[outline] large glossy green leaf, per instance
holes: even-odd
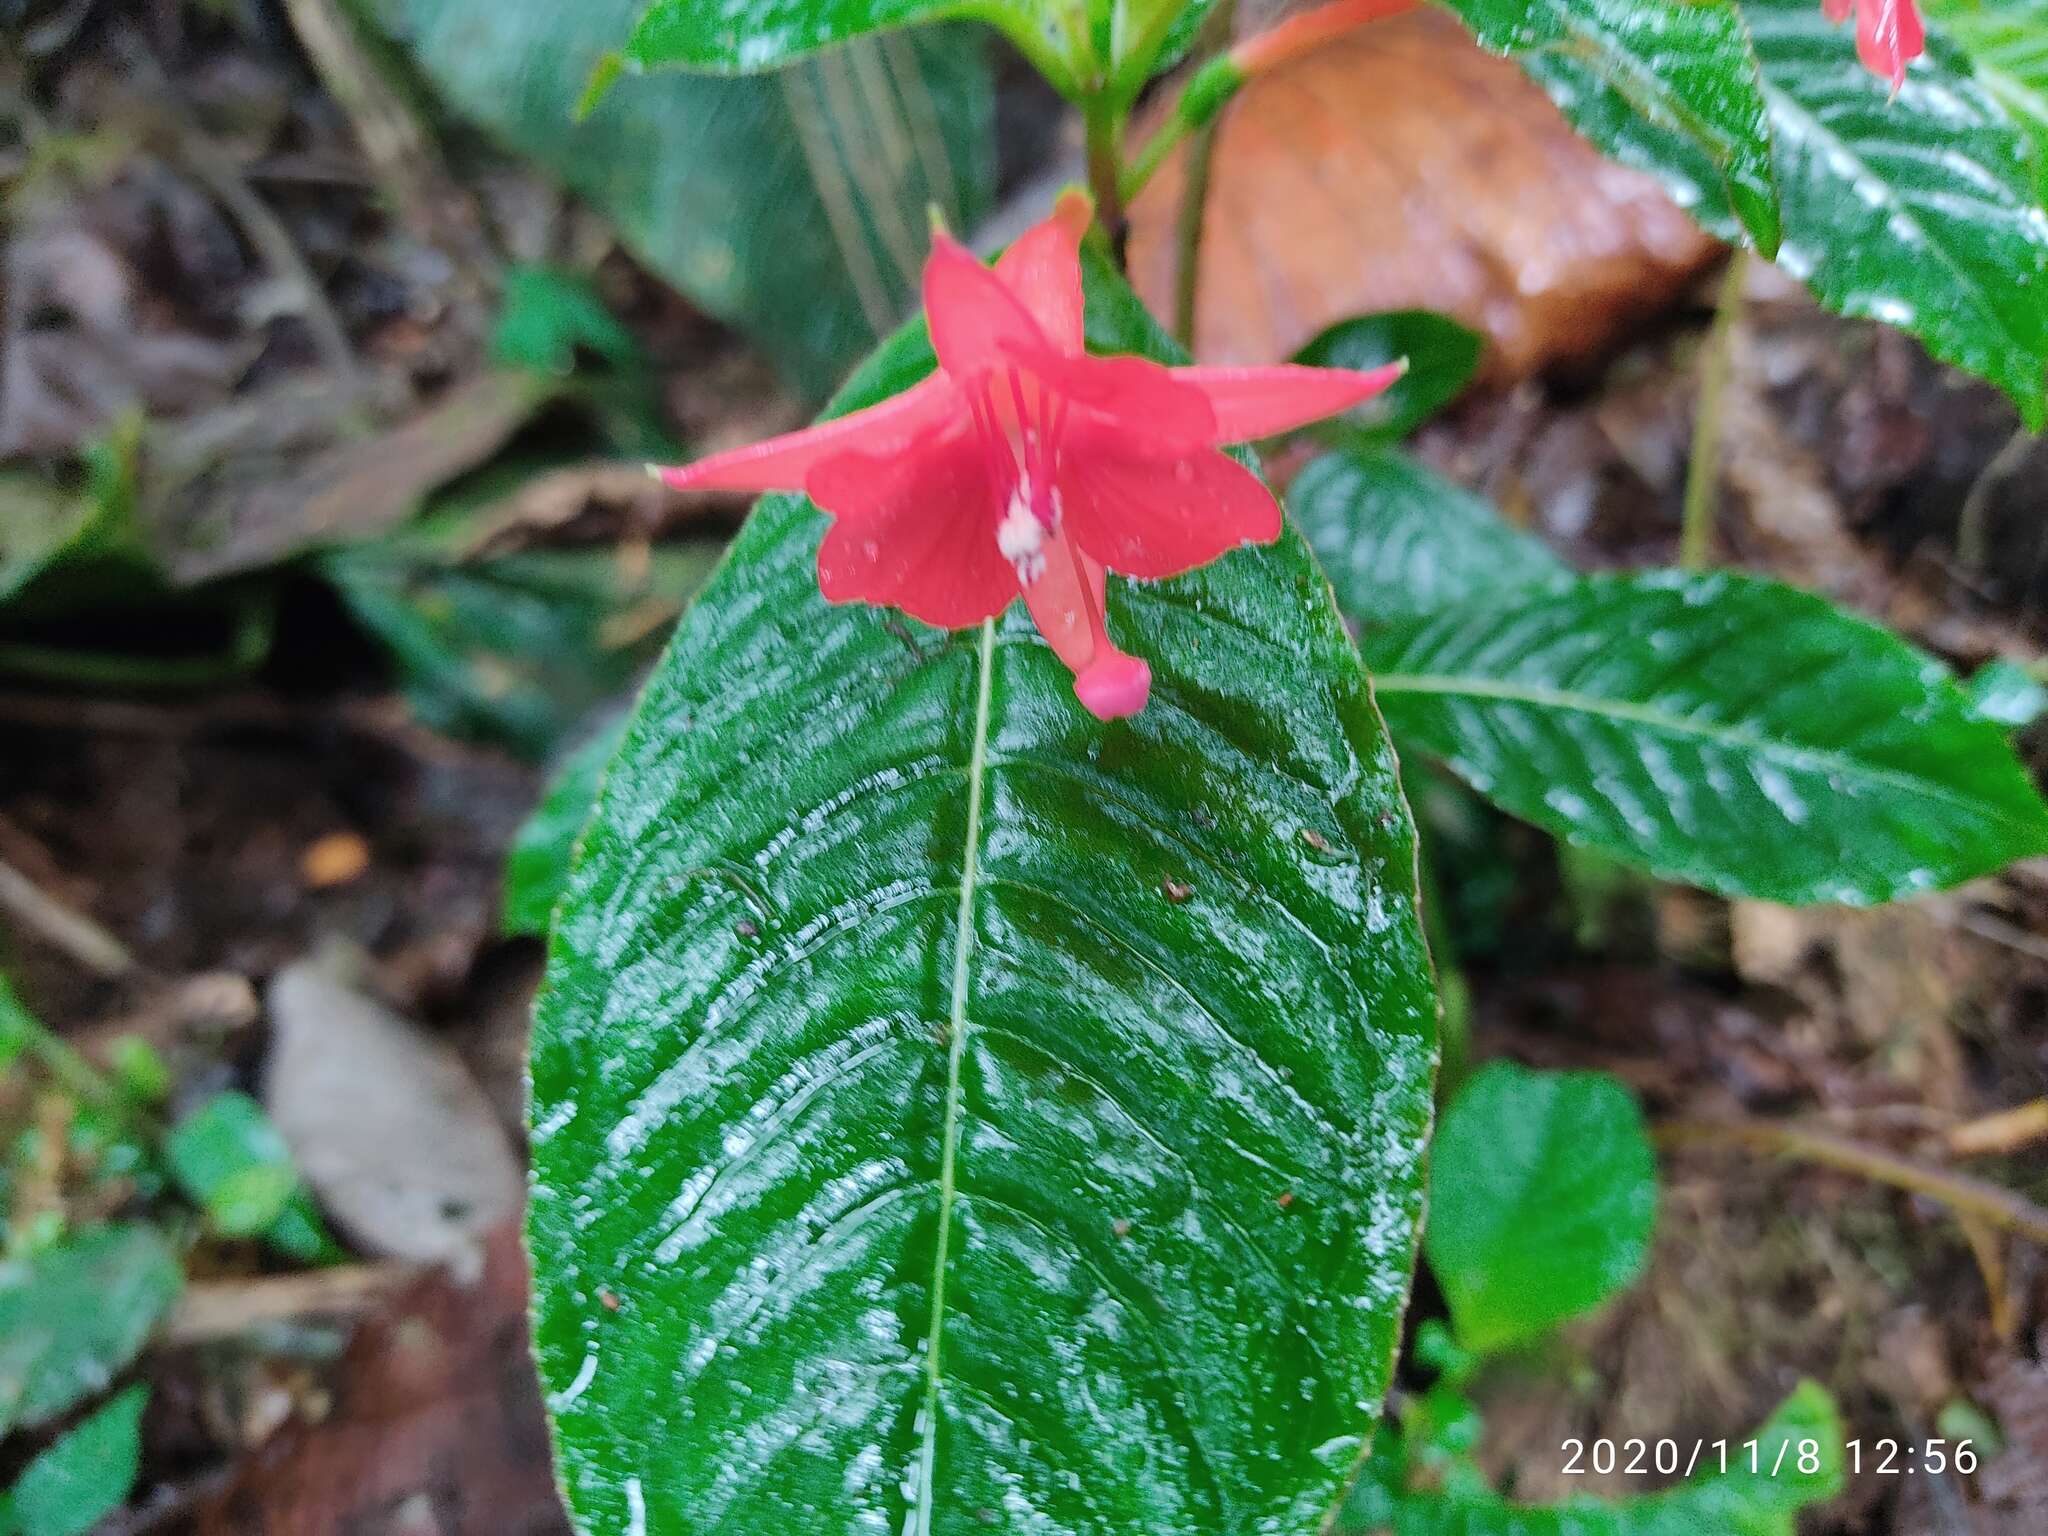
[[[1550,94],[1578,130],[1608,155],[1662,177],[1683,206],[1708,200],[1735,210],[1757,244],[1768,251],[1777,243],[1780,219],[1767,111],[1749,38],[1733,0],[1445,0],[1487,48],[1513,55]]]
[[[1111,586],[1110,626],[1152,661],[1154,700],[1133,720],[1105,726],[1076,707],[1069,677],[1016,608],[987,631],[948,635],[819,598],[813,560],[824,520],[799,497],[763,501],[657,671],[612,768],[557,918],[532,1055],[536,1336],[570,1508],[589,1530],[978,1533],[1306,1533],[1341,1490],[1388,1384],[1412,1262],[1434,1057],[1434,1008],[1415,905],[1413,832],[1389,747],[1323,580],[1297,535],[1169,583]],[[1088,319],[1097,347],[1170,349],[1117,278],[1091,265]],[[846,410],[904,387],[931,366],[916,330],[889,344],[838,401]]]
[[[175,1256],[153,1228],[116,1223],[84,1233],[32,1257],[0,1264],[0,1435],[20,1424],[37,1425],[107,1387],[115,1373],[132,1361],[183,1285]]]
[[[1636,1280],[1647,1258],[1657,1202],[1656,1164],[1640,1110],[1626,1088],[1606,1073],[1534,1072],[1512,1062],[1496,1062],[1466,1082],[1446,1110],[1433,1149],[1425,1254],[1449,1305],[1458,1344],[1480,1355],[1533,1340],[1561,1322],[1597,1307]]]
[[[1736,574],[1645,573],[1488,594],[1425,618],[1365,627],[1360,638],[1381,707],[1396,736],[1440,758],[1500,806],[1587,847],[1710,890],[1787,902],[1872,903],[1949,885],[2048,849],[2048,813],[1998,727],[1978,716],[1944,667],[1887,632],[1798,589]]]
[[[1969,55],[1979,80],[2034,141],[2038,188],[2048,197],[2048,0],[1925,0],[1923,11]]]
[[[582,743],[559,764],[538,806],[519,830],[507,857],[502,921],[505,932],[538,937],[546,934],[555,903],[566,883],[576,842],[591,817],[607,766],[619,747],[626,722],[622,715]]]
[[[1306,465],[1288,488],[1288,509],[1331,578],[1340,610],[1355,621],[1377,623],[1425,616],[1493,591],[1571,581],[1571,569],[1538,539],[1504,522],[1489,504],[1448,481],[1398,449],[1352,446],[1325,454]]]
[[[766,79],[724,80],[675,74],[621,80],[581,123],[571,120],[592,69],[631,32],[643,0],[356,0],[423,68],[456,109],[548,168],[608,215],[641,258],[705,309],[752,333],[807,391],[820,398],[911,305],[934,204],[959,228],[983,212],[993,180],[992,90],[984,39],[969,29],[919,30],[870,39]],[[722,8],[697,4],[689,9],[707,16]]]
[[[1688,1482],[1665,1491],[1615,1502],[1584,1498],[1557,1505],[1516,1504],[1489,1491],[1456,1486],[1443,1492],[1408,1486],[1399,1447],[1390,1442],[1377,1447],[1332,1536],[1795,1536],[1799,1511],[1839,1493],[1843,1482],[1843,1426],[1830,1396],[1814,1382],[1803,1382],[1750,1437],[1676,1446],[1676,1466],[1689,1472]],[[1645,1446],[1645,1465],[1654,1469],[1665,1445]],[[1588,1465],[1583,1446],[1579,1464]]]

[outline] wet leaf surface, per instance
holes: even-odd
[[[1730,573],[1649,572],[1487,595],[1427,617],[1365,628],[1360,639],[1380,705],[1398,738],[1440,758],[1499,805],[1564,837],[1665,876],[1725,893],[1785,902],[1866,904],[1947,886],[2048,849],[2048,813],[1999,728],[1977,715],[1945,667],[1892,635],[1798,589]]]
[[[813,561],[823,519],[800,498],[764,500],[655,676],[613,767],[558,919],[533,1055],[537,1341],[571,1510],[591,1527],[982,1531],[990,1518],[1094,1536],[1152,1527],[1238,1533],[1312,1528],[1341,1488],[1387,1385],[1413,1253],[1434,1046],[1434,1009],[1414,906],[1412,833],[1389,751],[1319,574],[1296,536],[1169,583],[1112,587],[1109,623],[1154,666],[1154,702],[1135,719],[1106,726],[1078,708],[1067,673],[1016,611],[984,642],[821,601]],[[1165,345],[1126,291],[1098,268],[1090,279],[1091,341],[1121,351]],[[931,366],[915,330],[885,347],[840,400],[846,409],[901,388]]]

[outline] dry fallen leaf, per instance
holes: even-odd
[[[293,963],[278,974],[268,991],[273,1040],[264,1080],[264,1102],[300,1169],[334,1223],[364,1250],[381,1256],[450,1263],[459,1270],[474,1269],[481,1234],[517,1210],[523,1190],[520,1166],[485,1093],[449,1046],[350,986],[340,960],[325,957]]]
[[[352,1340],[335,1376],[333,1405],[320,1424],[292,1423],[239,1463],[229,1483],[193,1512],[197,1536],[566,1536],[569,1528],[554,1490],[539,1390],[527,1344],[527,1284],[515,1221],[490,1234],[485,1272],[472,1288],[438,1274],[422,1279]]]
[[[1220,118],[1207,209],[1194,351],[1206,362],[1247,365],[1283,361],[1330,323],[1365,312],[1424,307],[1449,314],[1491,338],[1488,375],[1497,380],[1596,355],[1632,322],[1672,301],[1719,250],[1647,177],[1608,162],[1576,136],[1544,94],[1511,62],[1485,54],[1448,15],[1422,11],[1362,28],[1249,82]],[[1172,313],[1174,228],[1183,188],[1184,149],[1172,155],[1131,208],[1129,256],[1134,284],[1155,313]]]

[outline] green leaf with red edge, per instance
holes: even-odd
[[[1134,719],[1104,725],[1077,706],[1069,676],[1017,608],[985,633],[947,634],[819,596],[814,560],[824,519],[801,497],[764,499],[651,681],[605,783],[557,915],[532,1054],[536,1343],[571,1512],[589,1530],[892,1531],[981,1536],[991,1519],[1048,1536],[1171,1530],[1230,1536],[1314,1530],[1345,1484],[1389,1384],[1417,1236],[1436,1016],[1416,907],[1413,834],[1391,751],[1325,583],[1297,534],[1166,583],[1111,583],[1109,624],[1153,666],[1153,702]],[[1089,336],[1096,349],[1172,354],[1119,277],[1089,263]],[[842,412],[902,390],[932,367],[921,326],[887,344],[836,402]]]

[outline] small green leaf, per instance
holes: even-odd
[[[1971,708],[1979,717],[2012,729],[2028,726],[2048,710],[2048,688],[2033,673],[2013,662],[2000,658],[1986,664],[1970,677],[1964,688]]]
[[[1388,390],[1340,418],[1343,425],[1370,439],[1403,438],[1462,392],[1478,367],[1484,343],[1479,335],[1447,317],[1428,310],[1402,310],[1360,316],[1330,326],[1300,350],[1293,361],[1306,365],[1367,370],[1406,358],[1410,370]]]
[[[88,1231],[21,1261],[0,1263],[0,1431],[43,1423],[107,1387],[115,1375],[135,1357],[183,1285],[176,1257],[153,1228],[132,1224],[114,1224]]]
[[[140,1469],[140,1421],[148,1396],[148,1387],[137,1383],[75,1426],[29,1463],[0,1506],[0,1527],[19,1532],[19,1536],[84,1536],[126,1502]]]
[[[360,0],[369,17],[407,51],[452,107],[559,177],[609,218],[633,253],[707,312],[751,334],[809,397],[821,398],[914,303],[927,239],[926,209],[937,204],[953,229],[969,229],[988,207],[994,182],[993,84],[986,36],[971,28],[921,29],[859,40],[768,78],[737,80],[625,70],[596,103],[586,102],[593,73],[643,14],[643,39],[671,23],[728,58],[709,67],[738,67],[730,49],[759,47],[748,38],[799,25],[810,1],[769,0],[764,5],[648,5],[642,0]],[[625,64],[650,62],[637,41]]]
[[[1288,508],[1332,581],[1340,611],[1355,622],[1376,624],[1429,615],[1489,593],[1570,581],[1571,569],[1539,540],[1505,523],[1489,504],[1447,481],[1406,454],[1392,448],[1354,445],[1323,455],[1302,468],[1288,491]]]
[[[587,350],[615,366],[634,370],[646,366],[635,336],[610,312],[587,275],[549,267],[520,266],[507,273],[500,312],[489,343],[493,363],[567,377],[575,368],[579,350]]]
[[[1998,726],[1978,717],[1943,665],[1884,630],[1793,587],[1732,573],[1646,572],[1489,594],[1428,616],[1379,624],[1366,612],[1360,640],[1383,712],[1398,737],[1439,758],[1504,810],[1656,874],[1722,893],[1792,903],[1869,904],[1955,884],[2048,849],[2048,812]]]
[[[587,740],[564,760],[540,803],[516,836],[507,861],[502,925],[506,934],[543,936],[548,929],[554,905],[567,881],[576,842],[590,818],[607,767],[622,741],[626,721],[622,718]]]
[[[536,1343],[570,1510],[591,1531],[980,1532],[990,1520],[1038,1536],[1314,1531],[1347,1479],[1389,1383],[1413,1254],[1434,1062],[1435,1009],[1416,909],[1414,837],[1392,755],[1322,577],[1294,533],[1169,582],[1111,584],[1107,623],[1151,663],[1152,703],[1108,726],[1076,705],[1072,679],[1017,607],[988,629],[951,635],[819,595],[815,551],[826,520],[800,496],[763,500],[646,688],[558,909],[531,1062]],[[1090,344],[1179,361],[1119,277],[1087,260]],[[887,344],[838,401],[844,412],[901,391],[933,367],[921,326]]]
[[[1816,1383],[1803,1382],[1749,1438],[1700,1443],[1697,1462],[1688,1443],[1671,1465],[1690,1470],[1688,1482],[1665,1491],[1614,1502],[1583,1497],[1552,1505],[1515,1504],[1462,1478],[1446,1492],[1409,1487],[1401,1447],[1393,1435],[1383,1436],[1333,1530],[1333,1536],[1796,1536],[1799,1511],[1836,1496],[1844,1482],[1843,1428],[1831,1397]]]
[[[1774,250],[1780,231],[1779,191],[1772,156],[1772,130],[1743,13],[1729,0],[1445,0],[1488,49],[1511,54],[1549,93],[1578,130],[1607,155],[1662,177],[1682,207],[1708,199],[1735,210],[1760,249]]]
[[[1486,1066],[1469,1080],[1444,1113],[1433,1151],[1425,1253],[1448,1302],[1458,1342],[1475,1353],[1491,1353],[1535,1340],[1561,1322],[1596,1308],[1636,1280],[1647,1258],[1657,1202],[1656,1168],[1640,1111],[1625,1087],[1604,1073],[1539,1073],[1504,1061]]]
[[[107,1048],[107,1059],[117,1087],[129,1101],[146,1106],[160,1104],[169,1094],[172,1084],[171,1072],[161,1056],[147,1040],[135,1035],[124,1035],[114,1040]]]
[[[214,1229],[227,1237],[259,1236],[282,1216],[299,1181],[286,1144],[260,1106],[246,1094],[231,1090],[218,1093],[177,1124],[165,1140],[165,1157],[174,1178],[187,1195],[205,1211]]]

